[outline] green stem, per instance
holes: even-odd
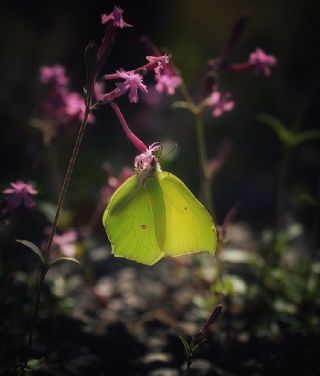
[[[210,179],[207,172],[207,154],[205,138],[205,132],[204,125],[202,119],[201,114],[197,114],[195,117],[195,125],[197,138],[197,142],[199,157],[199,165],[201,184],[201,191],[203,195],[205,205],[212,216],[213,216],[213,208],[210,185]]]
[[[282,227],[283,227],[286,207],[286,186],[288,174],[290,160],[291,154],[291,148],[287,146],[284,146],[282,157],[280,164],[278,180],[277,204],[276,211],[276,234],[275,239],[277,237]]]

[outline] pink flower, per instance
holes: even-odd
[[[218,117],[222,115],[223,113],[227,111],[231,111],[234,107],[235,104],[234,101],[230,100],[230,93],[227,93],[223,94],[219,91],[215,89],[212,93],[205,101],[205,105],[209,106],[213,108],[213,112],[212,113],[214,117]]]
[[[117,84],[117,88],[121,91],[121,95],[128,91],[129,91],[129,98],[130,102],[135,103],[137,103],[139,98],[138,97],[138,90],[139,90],[144,93],[148,92],[146,85],[143,84],[143,79],[141,75],[130,72],[120,71],[120,69],[117,73],[119,77],[120,78],[124,79],[124,82],[118,83]]]
[[[106,182],[100,193],[100,200],[104,207],[106,202],[108,202],[112,195],[118,187],[132,175],[132,169],[128,167],[123,167],[118,177],[111,175],[111,170],[110,166],[106,164],[104,167],[107,177]]]
[[[179,75],[171,74],[157,74],[156,76],[156,80],[157,82],[155,87],[158,92],[161,93],[165,92],[169,95],[173,95],[174,94],[176,89],[181,85],[182,81],[181,77]]]
[[[257,74],[263,74],[266,76],[270,76],[271,72],[271,67],[275,66],[277,62],[277,59],[272,55],[267,55],[262,49],[258,48],[256,48],[255,52],[252,52],[249,57],[249,63],[252,64]]]
[[[68,117],[79,117],[80,114],[84,113],[85,107],[84,101],[82,97],[76,92],[69,92],[71,93],[66,93],[64,98],[65,104],[65,115]]]
[[[94,88],[94,93],[96,100],[100,101],[101,100],[102,100],[105,94],[105,84],[102,82],[96,82]]]
[[[156,143],[151,144],[146,151],[137,156],[134,161],[134,165],[136,169],[140,171],[144,171],[149,170],[153,168],[153,164],[156,159],[156,157],[152,154],[155,152],[159,151],[162,147],[160,143],[158,142],[154,142]]]
[[[69,230],[65,232],[59,235],[60,234],[55,234],[53,238],[53,246],[57,247],[64,256],[70,257],[74,257],[76,254],[76,247],[75,243],[77,239],[77,235],[76,231],[72,230]]]
[[[109,15],[105,14],[101,15],[101,20],[102,24],[105,24],[111,21],[112,22],[114,26],[121,28],[121,29],[125,27],[131,27],[133,26],[129,24],[124,21],[123,18],[122,13],[123,15],[123,10],[120,8],[115,6],[114,10]]]
[[[15,182],[10,183],[10,184],[12,188],[5,189],[2,193],[9,195],[7,198],[7,202],[9,206],[10,207],[14,209],[15,209],[24,204],[27,208],[30,208],[35,205],[35,201],[33,200],[31,196],[34,195],[38,194],[38,193],[33,187],[31,184],[24,183],[24,182],[20,180]]]
[[[156,74],[160,74],[163,69],[165,65],[169,64],[169,57],[166,55],[162,55],[164,56],[146,56],[147,61],[148,61],[153,65],[155,65],[155,68],[153,68]]]
[[[49,84],[55,86],[59,86],[63,87],[67,86],[69,81],[66,75],[65,69],[63,66],[59,65],[54,65],[52,66],[42,66],[40,69],[40,82],[44,84]]]

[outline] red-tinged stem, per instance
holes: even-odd
[[[154,70],[158,66],[159,62],[156,60],[155,60],[133,70],[125,71],[126,74],[140,74],[144,75]],[[120,78],[122,77],[118,74],[120,73],[115,73],[111,74],[108,74],[104,75],[104,79],[107,80],[115,80]],[[169,64],[165,64],[165,66],[167,65]]]
[[[227,59],[230,53],[237,43],[240,38],[249,19],[248,15],[244,14],[235,22],[228,40],[225,46],[221,52],[219,56],[219,59],[220,57],[222,63]]]
[[[238,73],[239,72],[247,71],[251,70],[255,68],[255,65],[251,63],[247,62],[245,63],[233,64],[227,65],[225,66],[225,70],[232,72]]]
[[[110,103],[117,116],[124,131],[127,137],[140,152],[143,153],[148,149],[146,145],[131,131],[124,117],[123,116],[119,107],[116,103],[112,102]]]
[[[54,235],[55,235],[59,219],[65,196],[79,151],[86,127],[88,118],[90,112],[91,98],[86,103],[86,110],[80,127],[78,133],[72,154],[69,163],[59,197],[56,211],[45,253],[45,261],[42,263],[33,308],[30,327],[28,336],[26,352],[23,363],[22,372],[23,376],[25,373],[27,361],[32,347],[34,330],[38,314],[46,274],[49,268],[50,256]]]
[[[87,105],[86,109],[76,140],[72,153],[67,170],[61,190],[59,197],[56,211],[49,238],[46,249],[45,256],[45,260],[47,264],[50,258],[50,254],[53,238],[55,234],[59,219],[61,211],[70,180],[79,151],[85,131],[90,110],[90,105]]]

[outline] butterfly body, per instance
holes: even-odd
[[[137,172],[124,182],[111,197],[103,216],[103,223],[112,246],[112,253],[117,257],[124,257],[148,265],[154,264],[164,256],[176,256],[203,251],[214,253],[217,241],[216,231],[210,215],[204,207],[193,195],[180,179],[168,172],[162,171],[158,168],[153,168],[152,171]]]

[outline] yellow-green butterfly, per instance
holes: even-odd
[[[176,256],[203,251],[214,253],[217,241],[216,230],[211,217],[205,208],[193,195],[180,179],[168,172],[162,171],[156,159],[152,154],[152,145],[147,152],[136,158],[135,164],[137,168],[135,173],[129,178],[115,191],[108,204],[103,216],[103,223],[112,246],[112,253],[117,257],[122,257],[133,260],[143,264],[151,265],[157,262],[164,256]]]

